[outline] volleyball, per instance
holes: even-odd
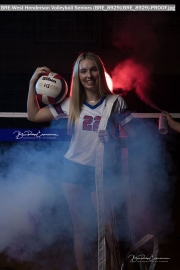
[[[39,78],[36,84],[35,88],[35,92],[39,101],[47,105],[51,104],[54,105],[62,101],[66,96],[68,91],[68,87],[66,82],[64,78],[60,75],[59,74],[50,72],[50,73],[45,74]]]

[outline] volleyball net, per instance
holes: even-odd
[[[30,141],[70,141],[71,136],[67,134],[67,119],[59,121],[53,121],[50,123],[35,123],[28,121],[27,116],[27,112],[0,112],[0,142],[7,142]],[[157,126],[157,133],[159,126],[160,121],[159,121],[161,113],[137,113],[133,112],[132,117],[136,120],[150,121],[154,121]],[[169,113],[175,119],[180,119],[180,113]],[[166,131],[161,134],[167,134],[167,126]]]
[[[0,118],[27,118],[27,113],[25,112],[0,112]],[[132,113],[133,118],[159,118],[160,114],[161,113]],[[180,113],[170,113],[170,115],[174,118],[180,118]]]

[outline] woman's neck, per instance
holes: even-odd
[[[97,104],[101,99],[102,98],[100,94],[98,93],[86,93],[85,101],[90,104],[93,105]]]

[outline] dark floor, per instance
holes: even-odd
[[[73,252],[72,243],[70,240],[70,247],[66,248],[66,252],[62,251],[62,247],[56,244],[43,251],[37,255],[35,259],[31,262],[18,263],[18,262],[14,260],[7,257],[4,253],[0,254],[0,267],[10,267],[13,269],[6,269],[9,270],[77,270]],[[158,258],[168,258],[168,262],[157,262],[156,265],[155,270],[180,270],[180,235],[178,230],[180,222],[177,222],[177,226],[172,234],[166,237],[163,241],[163,243],[160,243],[159,250]],[[176,214],[179,215],[178,208]],[[64,246],[63,249],[64,251]]]

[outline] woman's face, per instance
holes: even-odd
[[[83,86],[85,90],[92,91],[99,91],[99,72],[94,61],[91,59],[83,59],[85,60],[81,60],[79,64],[79,77],[80,81]]]

